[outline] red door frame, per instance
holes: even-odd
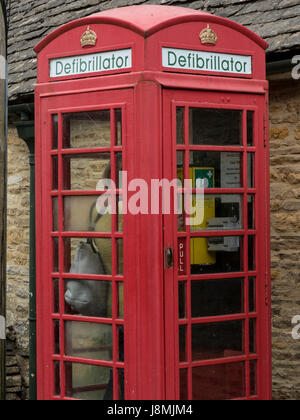
[[[185,178],[189,180],[189,150],[215,150],[248,151],[243,153],[243,165],[247,168],[247,152],[256,152],[255,175],[255,189],[222,189],[208,190],[212,193],[244,193],[244,228],[239,232],[234,231],[212,232],[205,232],[205,236],[218,236],[238,234],[243,235],[253,234],[257,235],[256,244],[256,271],[249,273],[247,264],[243,275],[234,273],[232,277],[245,277],[245,314],[239,318],[246,319],[245,326],[245,357],[231,357],[227,362],[242,361],[246,362],[246,399],[271,399],[271,332],[270,295],[270,276],[269,267],[270,263],[269,232],[269,168],[267,136],[265,124],[267,115],[265,111],[266,100],[264,95],[234,94],[219,92],[187,91],[165,90],[163,98],[164,110],[164,177],[171,180],[177,177],[176,168],[176,150],[185,150]],[[192,367],[220,364],[220,360],[211,360],[198,363],[191,360],[191,326],[193,322],[189,306],[187,315],[188,331],[187,336],[188,358],[186,363],[179,363],[179,326],[184,323],[179,321],[178,306],[178,280],[185,280],[189,286],[192,278],[187,268],[187,275],[179,278],[178,273],[178,259],[177,244],[178,238],[189,238],[189,227],[185,233],[177,234],[177,215],[164,215],[164,239],[165,247],[174,247],[174,269],[165,269],[166,368],[166,393],[167,399],[180,399],[179,386],[179,366],[188,370],[188,378],[189,388],[186,395],[188,399],[192,399]],[[185,107],[185,139],[189,137],[189,123],[187,110],[189,106],[208,108],[239,109],[243,111],[243,147],[230,148],[199,146],[187,147],[187,143],[183,146],[176,145],[176,106]],[[256,292],[257,296],[257,313],[249,315],[248,308],[248,275],[256,276],[257,280]],[[246,110],[255,110],[255,142],[254,147],[247,147]],[[246,191],[255,195],[255,229],[250,231],[247,226]],[[257,396],[250,395],[249,360],[257,360],[258,365],[257,384]],[[254,356],[249,353],[249,319],[253,317],[257,318],[256,336],[257,354]],[[221,321],[229,320],[237,317],[221,316],[202,320],[202,322]],[[197,280],[216,278],[223,278],[222,274],[196,276]],[[246,265],[248,260],[248,247],[245,239],[243,259]],[[187,302],[191,301],[190,287],[187,287]],[[190,251],[187,245],[186,262],[190,261]],[[243,182],[247,186],[247,175],[245,170]]]
[[[62,201],[65,196],[78,196],[99,195],[99,191],[64,191],[62,178],[63,170],[62,156],[67,155],[86,154],[99,152],[111,153],[112,157],[118,152],[123,152],[123,160],[125,168],[129,167],[131,161],[127,154],[127,142],[133,135],[132,109],[133,105],[133,90],[98,91],[60,95],[58,100],[57,96],[53,95],[39,99],[39,105],[36,116],[40,122],[37,126],[37,147],[36,151],[37,159],[36,173],[37,213],[36,219],[37,227],[37,307],[37,364],[38,398],[42,400],[55,399],[69,399],[65,392],[65,362],[86,363],[98,366],[104,366],[113,368],[116,382],[118,369],[124,369],[126,377],[130,378],[129,382],[134,390],[136,386],[135,374],[128,367],[136,358],[136,354],[131,354],[131,348],[135,353],[135,345],[134,336],[129,340],[125,331],[126,361],[122,362],[118,361],[118,345],[114,344],[113,358],[112,362],[87,361],[65,355],[64,321],[97,322],[113,325],[113,341],[117,344],[117,325],[123,325],[125,330],[136,328],[129,323],[135,321],[132,311],[128,312],[127,299],[128,290],[136,289],[134,285],[127,285],[124,281],[124,319],[119,319],[117,312],[117,284],[128,278],[132,278],[129,265],[124,264],[124,276],[118,276],[116,269],[117,264],[116,249],[116,240],[129,237],[127,224],[124,223],[123,233],[117,233],[116,219],[112,218],[112,233],[99,236],[112,238],[112,275],[105,279],[112,281],[113,297],[113,312],[111,320],[68,315],[64,313],[64,288],[63,279],[75,278],[82,278],[82,275],[65,273],[63,263],[63,238],[78,238],[98,235],[85,232],[64,232],[63,225],[63,208]],[[111,147],[98,149],[64,149],[62,142],[62,114],[83,111],[94,111],[104,109],[122,109],[123,143],[121,147],[114,144],[114,119],[112,111],[111,125],[112,141]],[[55,195],[60,203],[58,232],[53,232],[52,206],[52,199]],[[52,115],[58,115],[58,150],[52,150]],[[60,378],[61,396],[56,396],[54,390],[54,361],[60,362]],[[57,238],[59,242],[59,272],[53,273],[53,251],[52,242],[53,238]],[[53,306],[54,299],[53,284],[53,279],[59,279],[59,294],[60,314],[54,313]],[[60,328],[60,351],[58,355],[54,350],[53,320],[59,322]],[[53,190],[52,185],[53,175],[52,156],[58,156],[58,189]],[[124,249],[124,259],[132,260],[130,253],[131,246],[126,245]],[[87,275],[83,277],[90,280],[105,280],[104,276]],[[127,398],[135,392],[126,387],[128,393]],[[116,386],[114,392],[114,398],[118,398]],[[112,163],[112,178],[115,171]]]

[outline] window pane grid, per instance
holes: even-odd
[[[59,241],[58,249],[59,259],[58,276],[54,277],[59,283],[59,314],[54,314],[52,319],[59,323],[60,345],[60,355],[53,355],[53,360],[60,361],[60,373],[61,399],[72,399],[66,392],[66,376],[69,370],[68,378],[72,380],[71,368],[74,364],[107,367],[112,368],[113,398],[119,400],[119,373],[123,371],[125,366],[124,361],[119,361],[119,328],[124,329],[124,320],[118,318],[122,310],[120,306],[122,297],[119,288],[119,284],[123,284],[124,277],[119,268],[121,264],[118,260],[118,241],[123,238],[123,232],[118,232],[118,215],[112,215],[111,222],[111,232],[106,234],[84,231],[64,232],[64,197],[90,196],[94,195],[100,195],[102,191],[92,190],[73,190],[68,191],[71,186],[70,169],[64,163],[65,156],[87,158],[98,153],[100,157],[106,152],[110,154],[111,168],[111,178],[116,181],[118,174],[116,164],[118,154],[122,153],[122,130],[121,123],[123,119],[122,107],[115,107],[109,109],[110,115],[110,147],[64,149],[63,138],[63,113],[58,115],[58,148],[50,154],[54,156],[52,180],[57,172],[58,183],[57,188],[51,195],[59,202],[54,206],[55,216],[58,208],[58,227],[53,230],[57,232],[51,235]],[[112,313],[110,318],[75,316],[65,314],[65,282],[69,277],[69,280],[83,280],[86,276],[87,281],[95,280],[100,284],[100,278],[110,279],[112,287]],[[85,322],[97,325],[111,325],[113,333],[112,361],[108,363],[100,360],[94,360],[66,356],[65,341],[65,322]],[[111,273],[105,276],[97,275],[88,276],[72,274],[64,269],[72,264],[72,256],[67,254],[65,240],[76,238],[85,240],[90,237],[95,238],[106,238],[111,240]],[[64,136],[68,135],[64,126]],[[53,393],[58,393],[54,388]],[[118,190],[118,194],[122,191]]]
[[[243,370],[244,372],[244,396],[246,399],[250,397],[250,360],[255,360],[249,351],[250,344],[249,339],[249,325],[250,319],[255,319],[255,313],[249,314],[249,300],[248,263],[249,259],[248,240],[248,234],[257,235],[256,229],[249,229],[248,220],[248,198],[250,193],[255,197],[257,191],[254,185],[248,183],[249,176],[248,153],[256,153],[256,144],[249,143],[248,138],[249,130],[247,124],[249,120],[248,111],[245,107],[242,112],[241,125],[240,129],[242,133],[242,145],[238,147],[229,147],[190,145],[190,135],[189,106],[181,106],[180,111],[182,115],[185,108],[184,128],[185,136],[184,145],[177,141],[176,149],[177,153],[184,153],[184,175],[186,180],[190,178],[190,169],[189,155],[191,151],[197,151],[242,152],[243,162],[242,188],[236,189],[220,189],[216,188],[204,190],[207,196],[220,193],[229,194],[238,193],[242,194],[244,228],[238,231],[232,231],[192,232],[190,226],[186,226],[185,232],[180,229],[177,235],[178,240],[182,241],[192,238],[210,237],[217,236],[223,237],[230,236],[240,236],[242,241],[241,258],[243,262],[242,270],[238,273],[230,273],[206,275],[192,275],[190,262],[191,260],[191,245],[189,239],[186,248],[186,254],[185,258],[187,266],[183,276],[178,273],[178,286],[185,284],[185,299],[186,317],[179,320],[180,308],[178,305],[178,320],[177,322],[178,328],[186,328],[186,340],[187,362],[180,361],[178,366],[187,378],[186,390],[184,391],[181,386],[181,394],[188,395],[189,399],[193,398],[192,382],[193,374],[193,368],[199,366],[228,364],[241,361],[245,362]],[[244,311],[240,314],[234,315],[203,318],[192,318],[191,309],[191,288],[192,282],[209,280],[213,278],[217,279],[234,278],[244,278],[244,288],[240,298],[244,301]],[[192,361],[192,326],[216,322],[223,322],[236,319],[243,321],[242,338],[244,355],[235,357],[218,359],[209,361],[198,362]],[[177,124],[178,122],[178,112],[177,114]],[[256,214],[254,219],[257,220]],[[183,130],[183,126],[179,129]],[[185,192],[181,190],[177,192]],[[255,204],[255,212],[257,211]]]

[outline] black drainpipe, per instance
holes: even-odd
[[[29,287],[29,400],[37,400],[36,371],[36,264],[35,257],[36,253],[35,236],[35,145],[34,122],[34,104],[25,104],[23,105],[15,105],[9,106],[9,114],[20,114],[20,120],[12,124],[17,128],[19,137],[25,141],[29,149],[30,179],[30,253],[29,258],[30,262]]]

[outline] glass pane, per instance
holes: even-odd
[[[244,321],[234,321],[217,323],[192,325],[192,357],[194,361],[208,360],[244,355]]]
[[[54,313],[57,314],[60,312],[59,297],[59,279],[55,279],[53,280],[54,296]]]
[[[177,107],[176,110],[176,125],[177,141],[177,145],[182,145],[186,142],[184,140],[185,124],[184,125],[185,117],[184,119],[185,112],[185,108],[183,107]]]
[[[53,197],[52,199],[53,217],[53,232],[58,232],[59,228],[59,202],[58,197]]]
[[[119,379],[119,399],[120,401],[124,401],[125,399],[125,386],[124,373],[124,369],[118,369]]]
[[[54,238],[53,241],[53,272],[59,272],[59,242],[58,238]]]
[[[191,222],[191,231],[216,230],[216,231],[233,230],[239,230],[243,228],[243,195],[224,194],[216,195],[205,194],[203,199],[198,199],[197,201],[196,195],[193,195],[192,207],[191,212],[192,214],[188,216]],[[195,222],[193,222],[193,217],[195,218]]]
[[[255,165],[254,167],[255,161],[255,154],[253,153],[248,153],[247,156],[247,162],[248,170],[247,174],[248,184],[248,188],[255,188]]]
[[[116,178],[115,182],[117,190],[122,188],[122,181],[123,161],[123,154],[120,152],[115,154],[116,166]]]
[[[65,314],[88,316],[108,318],[112,318],[112,286],[111,282],[86,280],[74,280],[65,280]]]
[[[123,232],[123,196],[121,195],[119,196],[117,196],[117,209],[116,207],[117,213],[117,231],[119,232]]]
[[[84,232],[111,233],[111,222],[112,216],[110,211],[103,215],[98,213],[96,204],[98,196],[69,196],[64,198],[64,231],[75,232]]]
[[[57,150],[58,148],[58,115],[53,115],[52,118],[52,148],[53,150]]]
[[[250,319],[249,322],[249,349],[250,353],[256,353],[256,319]]]
[[[180,282],[179,285],[179,318],[182,319],[186,318],[187,314],[186,307],[186,282]]]
[[[250,361],[250,395],[253,396],[257,395],[257,361]]]
[[[247,111],[247,145],[250,146],[254,146],[254,115],[255,115],[254,111]]]
[[[117,274],[119,275],[123,275],[123,239],[118,239],[117,242]]]
[[[249,283],[249,312],[251,313],[256,312],[256,278],[252,277],[250,277],[248,281]]]
[[[192,108],[190,110],[190,145],[205,145],[228,146],[236,146],[243,145],[243,137],[242,122],[243,112],[236,110]]]
[[[190,176],[193,181],[193,187],[196,188],[196,180],[199,178],[206,179],[206,188],[240,188],[243,186],[242,153],[234,152],[197,151],[192,151],[190,154]]]
[[[238,272],[243,270],[243,237],[235,236],[223,237],[195,238],[191,238],[191,271],[193,275],[199,274],[222,273]]]
[[[52,181],[52,189],[54,190],[58,190],[58,158],[57,156],[53,156],[52,161]]]
[[[245,363],[232,363],[232,364],[198,367],[193,369],[192,373],[193,389],[193,400],[213,401],[226,400],[245,397],[246,392],[245,389]]]
[[[183,325],[185,326],[179,326],[179,354],[180,362],[184,362],[187,361],[187,326]]]
[[[113,344],[112,325],[66,321],[65,324],[65,352],[67,356],[71,356],[79,358],[108,361],[112,361],[112,352]]]
[[[124,362],[124,328],[122,325],[118,325],[120,326],[117,326],[118,336],[119,349],[118,356],[118,361],[120,362]]]
[[[60,362],[58,361],[54,361],[54,395],[56,396],[60,396],[61,392],[61,386],[60,369]]]
[[[255,241],[256,237],[254,236],[249,236],[248,239],[248,270],[250,271],[254,271],[256,268],[255,249]]]
[[[244,279],[220,279],[218,280],[214,280],[192,281],[191,291],[192,303],[192,318],[227,315],[244,313]]]
[[[111,368],[82,364],[77,364],[65,363],[66,377],[66,393],[67,397],[84,400],[93,400],[97,401],[104,400],[113,400],[113,371]]]
[[[188,370],[186,369],[181,369],[180,372],[180,400],[183,401],[187,401],[188,399]]]
[[[124,317],[124,284],[120,282],[119,284],[118,282],[118,317],[119,319],[123,319]]]
[[[112,275],[112,240],[108,238],[96,238],[91,242],[86,238],[66,238],[64,241],[64,265],[66,273],[70,272],[76,274]]]
[[[250,195],[247,200],[248,202],[248,229],[255,229],[256,225],[255,224],[255,197]]]
[[[122,146],[122,110],[120,109],[118,109],[114,111],[115,113],[115,130],[116,142],[116,146]]]
[[[64,172],[64,190],[101,190],[102,188],[98,181],[105,179],[110,179],[110,167],[111,157],[109,153],[87,154],[85,155],[81,154],[70,156],[66,156],[63,158]]]
[[[60,353],[60,321],[57,321],[57,320],[53,322],[54,334],[54,354],[59,355]]]
[[[63,115],[63,148],[106,148],[111,147],[111,133],[110,110],[105,110],[103,111],[95,111],[66,114]]]

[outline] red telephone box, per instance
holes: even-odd
[[[38,44],[38,82],[36,88],[37,243],[38,399],[144,400],[271,399],[271,380],[268,137],[268,88],[265,71],[265,42],[247,29],[228,20],[189,9],[159,6],[134,6],[103,12],[66,24],[49,35]],[[191,206],[202,214],[197,223],[189,223]],[[179,186],[179,180],[190,180],[189,201],[184,198],[185,188]],[[201,202],[196,198],[200,184],[204,195]]]

